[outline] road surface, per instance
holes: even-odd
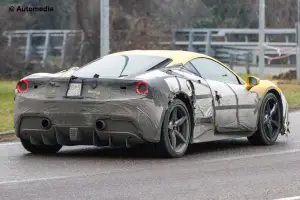
[[[27,200],[42,199],[70,199],[74,200],[81,199],[140,199],[144,200],[153,199],[164,199],[168,200],[183,199],[225,199],[232,200],[251,199],[255,200],[262,199],[300,199],[300,176],[300,125],[299,121],[300,113],[290,113],[291,123],[291,133],[288,138],[281,136],[275,146],[262,147],[252,146],[243,139],[193,145],[185,157],[178,159],[164,159],[152,158],[139,152],[134,152],[124,149],[105,149],[81,147],[65,147],[55,156],[38,156],[29,154],[21,147],[20,143],[0,143],[0,195],[2,200],[19,199]]]

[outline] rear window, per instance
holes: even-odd
[[[98,77],[115,78],[125,76],[127,76],[138,73],[144,72],[151,69],[159,67],[163,67],[172,61],[170,59],[157,56],[137,55],[109,55],[94,61],[82,67],[73,74],[74,76],[88,78],[92,78],[96,74],[100,75]]]

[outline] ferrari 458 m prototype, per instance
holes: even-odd
[[[147,143],[156,148],[161,155],[169,157],[179,157],[184,155],[190,143],[196,143],[240,137],[247,137],[251,144],[268,145],[274,144],[280,134],[285,134],[289,132],[288,105],[285,97],[280,89],[274,83],[251,76],[245,81],[219,61],[208,56],[192,52],[183,51],[147,50],[135,50],[110,54],[78,68],[73,68],[54,74],[43,73],[33,74],[20,80],[16,87],[14,124],[16,133],[25,149],[33,153],[56,153],[64,145],[126,146],[128,147],[143,143]]]

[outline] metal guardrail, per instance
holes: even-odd
[[[259,29],[253,29],[189,29],[177,29],[172,31],[172,41],[162,42],[159,44],[166,45],[170,45],[177,49],[181,49],[198,52],[217,57],[223,62],[230,63],[230,60],[234,60],[234,62],[243,63],[250,61],[252,65],[257,65],[257,57],[259,50],[259,44],[258,39]],[[12,31],[6,31],[2,34],[8,39],[8,46],[11,46],[15,38],[25,38],[26,42],[20,45],[19,49],[25,53],[25,62],[29,61],[34,50],[36,54],[42,56],[44,67],[48,57],[51,53],[50,50],[55,50],[61,52],[61,67],[64,63],[66,46],[68,38],[77,35],[81,36],[81,41],[78,42],[81,44],[81,50],[83,47],[84,35],[81,30],[16,30]],[[266,37],[265,44],[274,48],[265,48],[266,55],[278,55],[278,48],[290,53],[287,57],[287,64],[291,64],[291,57],[295,56],[295,52],[289,50],[296,47],[296,29],[265,29],[265,33]],[[40,37],[44,38],[44,45],[33,46],[31,38]],[[50,39],[54,37],[61,38],[61,42],[56,42],[52,47],[50,44]],[[251,55],[251,59],[247,58]]]
[[[61,55],[61,61],[60,66],[62,67],[64,65],[66,48],[67,41],[69,37],[80,35],[81,37],[81,50],[83,47],[84,35],[82,31],[80,30],[16,30],[12,31],[4,31],[3,36],[7,37],[8,39],[8,46],[11,46],[14,39],[19,38],[26,38],[26,44],[18,47],[25,55],[25,62],[27,63],[30,61],[33,51],[34,48],[37,54],[42,56],[42,63],[43,67],[45,67],[49,53],[50,49],[59,50]],[[43,37],[44,39],[44,45],[40,46],[33,46],[32,41],[33,37]],[[58,45],[50,46],[50,40],[54,37],[58,37],[62,38],[61,43],[58,43]]]
[[[250,50],[252,58],[251,61],[253,65],[257,65],[257,61],[256,57],[259,51],[259,43],[258,39],[259,29],[187,29],[177,29],[172,31],[172,41],[166,42],[161,42],[162,45],[170,45],[177,49],[183,49],[191,51],[196,51],[210,55],[218,57],[220,50],[217,49],[227,49],[231,48],[231,52],[235,49],[235,51],[241,51],[241,50],[249,52]],[[296,47],[296,29],[265,29],[265,36],[266,34],[265,45],[275,47],[275,48],[266,48],[265,53],[268,55],[278,55],[276,48],[284,49],[290,49]],[[287,58],[287,64],[291,64],[291,60],[290,57],[295,55],[295,52],[291,52]],[[225,57],[226,58],[220,58],[224,61],[228,60],[230,56],[229,51]]]
[[[218,58],[217,59],[221,60],[225,63],[227,63],[230,68],[233,69],[234,64],[236,63],[245,65],[247,74],[250,74],[250,66],[252,62],[253,64],[253,59],[255,59],[257,58],[253,56],[252,51],[247,50],[243,49],[232,48],[228,47],[223,47],[225,48],[218,48],[216,52],[214,57]]]

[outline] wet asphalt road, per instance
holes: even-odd
[[[193,145],[187,155],[179,159],[164,159],[152,158],[139,152],[134,152],[124,149],[105,149],[81,147],[63,148],[56,156],[39,156],[28,154],[19,143],[0,143],[0,199],[4,200],[13,199],[26,199],[30,200],[39,199],[136,199],[164,199],[168,200],[181,199],[240,199],[276,199],[286,197],[300,196],[300,113],[291,113],[291,133],[288,138],[281,135],[278,142],[275,146],[261,147],[252,146],[244,139]]]

